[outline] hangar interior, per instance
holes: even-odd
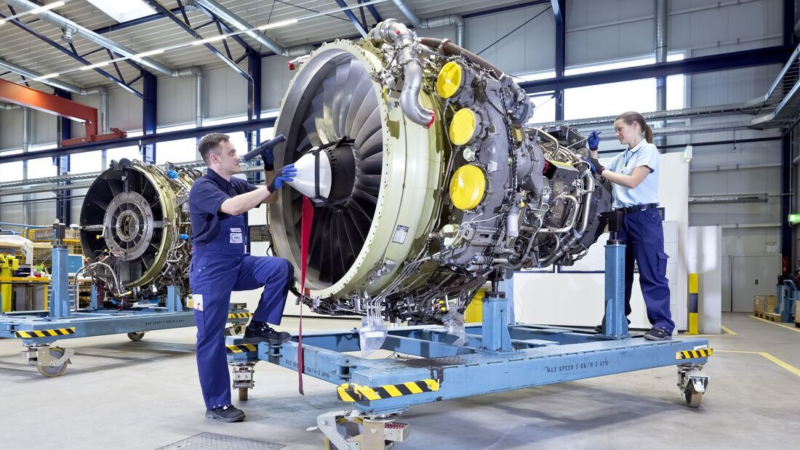
[[[615,448],[641,445],[658,448],[698,444],[711,448],[795,447],[798,432],[775,421],[800,421],[800,320],[796,316],[800,251],[798,188],[800,97],[800,6],[793,0],[497,0],[493,2],[441,0],[218,0],[54,1],[2,0],[0,6],[0,244],[3,305],[0,338],[0,398],[23,409],[2,420],[7,445],[72,448],[181,448],[192,445],[220,448],[334,448],[321,422],[326,411],[349,409],[330,379],[305,372],[304,395],[299,395],[297,371],[285,369],[289,356],[263,344],[240,363],[252,369],[233,404],[248,412],[244,424],[225,424],[204,419],[195,359],[195,327],[182,325],[128,329],[114,325],[102,333],[82,335],[51,356],[63,362],[36,370],[37,346],[22,335],[18,318],[30,311],[46,311],[69,334],[72,309],[98,306],[98,287],[78,286],[79,268],[109,244],[93,234],[115,195],[114,171],[132,171],[120,161],[141,161],[140,180],[180,179],[188,183],[170,195],[179,199],[206,169],[197,145],[207,133],[226,133],[241,156],[282,133],[289,139],[303,121],[301,106],[330,110],[325,95],[314,105],[312,70],[325,71],[325,53],[338,52],[375,70],[371,72],[384,129],[383,173],[446,170],[444,157],[419,164],[437,150],[436,137],[406,112],[405,88],[412,78],[405,60],[395,72],[379,70],[403,58],[401,36],[379,35],[382,29],[410,31],[419,40],[426,69],[435,64],[417,106],[443,112],[428,123],[466,156],[468,147],[457,147],[452,104],[465,107],[461,91],[448,98],[436,90],[435,54],[452,45],[463,50],[459,78],[499,68],[506,86],[522,88],[533,113],[476,112],[479,124],[494,131],[498,114],[512,117],[508,135],[528,143],[572,129],[582,140],[558,142],[570,161],[582,160],[583,136],[600,131],[599,162],[607,165],[626,148],[615,138],[615,117],[625,111],[640,111],[653,129],[660,157],[659,193],[674,331],[670,346],[692,337],[706,340],[694,350],[715,350],[702,372],[708,376],[694,399],[675,388],[675,365],[650,363],[650,357],[621,349],[612,372],[581,370],[549,380],[502,384],[500,372],[464,370],[457,393],[430,370],[444,402],[425,392],[397,409],[360,405],[372,421],[386,410],[412,429],[398,431],[380,422],[380,448]],[[591,330],[609,311],[609,234],[593,227],[598,198],[585,195],[595,179],[591,173],[575,193],[573,227],[580,202],[595,234],[580,253],[540,245],[541,258],[504,265],[506,280],[473,276],[493,264],[466,270],[456,282],[435,272],[424,283],[463,283],[463,293],[431,291],[426,302],[453,301],[465,322],[481,322],[485,351],[490,320],[548,325],[541,330]],[[400,218],[384,233],[376,221],[330,280],[323,275],[324,249],[310,255],[312,294],[302,303],[290,292],[279,329],[297,336],[300,323],[314,346],[314,333],[358,329],[374,317],[385,335],[418,326],[449,326],[451,315],[413,310],[399,295],[420,285],[381,282],[381,272],[395,274],[394,262],[371,266],[374,245],[397,240]],[[261,206],[247,212],[250,254],[288,257],[299,277],[300,262],[294,227],[278,225],[301,201],[285,186],[279,206]],[[428,195],[391,203],[390,192],[412,192],[417,185],[384,179],[377,206],[383,215],[417,213],[420,231],[436,206],[426,203],[444,188],[427,177]],[[232,293],[232,346],[262,297],[259,289]],[[190,306],[163,273],[147,286],[166,299],[150,308],[172,314]],[[638,337],[651,326],[636,272],[629,318],[631,333]],[[388,302],[377,310],[341,299],[361,290],[348,280],[372,274],[370,295]],[[414,362],[402,349],[423,338],[409,333],[393,349],[381,348],[363,359]],[[179,263],[155,243],[130,258],[189,267],[188,244]],[[266,183],[260,158],[244,163],[241,178],[259,187]],[[470,205],[448,217],[465,228],[486,219]],[[317,146],[368,144],[352,130],[324,140]],[[351,448],[379,448],[364,430],[372,426],[358,422]],[[55,247],[75,258],[58,288]],[[423,355],[456,358],[464,351],[443,349],[423,343]],[[176,217],[175,246],[192,238],[188,223]],[[340,232],[319,239],[350,240],[355,228],[328,223]],[[511,312],[487,306],[502,288]],[[356,151],[356,173],[370,175],[367,156]],[[387,62],[363,48],[397,47]],[[343,80],[354,79],[357,63],[337,64]],[[515,350],[550,346],[513,336]],[[497,185],[489,160],[487,202]],[[324,89],[346,94],[355,84],[340,83]],[[503,360],[507,378],[519,377],[510,358]],[[102,416],[114,425],[99,432],[93,422]],[[65,311],[53,306],[59,293],[68,297]],[[112,196],[98,202],[107,186],[96,184],[108,178]],[[418,247],[403,236],[404,256]],[[452,236],[441,230],[437,236],[449,248]],[[342,347],[343,359],[359,349]],[[406,272],[427,270],[421,261]],[[403,123],[399,139],[393,121]]]

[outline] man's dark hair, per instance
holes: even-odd
[[[209,162],[209,156],[211,152],[216,152],[219,148],[221,142],[226,141],[230,141],[230,137],[228,135],[219,133],[211,133],[202,138],[198,146],[198,151],[207,166]]]

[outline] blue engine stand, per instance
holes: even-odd
[[[796,317],[797,312],[793,312],[797,301],[800,300],[800,291],[792,280],[783,280],[783,284],[778,284],[778,289],[779,297],[781,300],[779,307],[781,316],[781,322],[786,323],[798,322],[797,315]]]
[[[708,383],[708,377],[700,371],[712,352],[706,339],[697,338],[650,341],[629,334],[624,311],[624,245],[611,239],[606,247],[606,309],[605,334],[579,329],[552,326],[515,324],[513,317],[513,277],[501,282],[509,296],[495,288],[484,297],[482,325],[466,326],[468,342],[461,347],[450,345],[458,338],[439,326],[421,326],[390,328],[382,349],[415,358],[366,359],[347,353],[360,351],[358,330],[316,332],[303,334],[304,374],[336,384],[339,399],[351,404],[349,409],[327,413],[318,417],[318,425],[330,442],[340,449],[383,449],[387,441],[401,442],[407,435],[407,425],[395,422],[397,415],[412,405],[674,365],[678,367],[678,386],[690,406],[698,408]],[[235,338],[227,338],[229,363],[247,373],[252,386],[252,368],[259,359],[297,371],[298,343],[295,335],[292,340],[279,346],[262,343],[257,346]],[[359,433],[346,430],[343,423],[356,422]],[[246,391],[246,383],[237,384],[237,368],[234,368],[234,386]]]
[[[48,377],[60,376],[66,369],[75,350],[52,346],[57,340],[126,333],[132,341],[140,341],[146,331],[196,326],[193,310],[184,304],[179,288],[169,285],[165,300],[165,307],[157,306],[159,299],[154,299],[156,306],[151,305],[129,309],[106,309],[100,304],[96,287],[92,287],[90,308],[78,309],[78,299],[71,298],[68,280],[68,250],[63,244],[63,225],[59,225],[54,232],[55,240],[52,251],[51,299],[48,311],[29,311],[0,314],[0,338],[19,338],[26,349],[22,352],[27,358],[29,364],[38,366],[39,372]],[[227,322],[232,325],[232,334],[239,334],[252,315],[243,303],[231,304]]]

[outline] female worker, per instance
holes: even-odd
[[[634,260],[638,262],[641,288],[646,306],[648,318],[653,327],[643,336],[649,340],[661,340],[670,339],[674,328],[670,310],[670,292],[666,276],[667,256],[664,252],[664,244],[662,220],[657,208],[659,204],[658,191],[660,165],[658,148],[652,144],[653,134],[642,115],[636,112],[625,112],[617,117],[614,124],[615,133],[620,143],[627,146],[627,150],[617,155],[606,168],[597,162],[599,138],[597,131],[591,133],[588,139],[592,163],[596,171],[612,183],[613,208],[623,211],[623,226],[619,236],[626,244],[625,263],[626,299],[626,316],[631,313],[630,301],[634,269]]]

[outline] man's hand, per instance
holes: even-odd
[[[597,150],[599,145],[599,140],[600,142],[599,134],[602,132],[597,131],[593,131],[588,137],[587,139],[587,143],[590,150]]]
[[[282,185],[293,180],[297,176],[297,171],[293,164],[289,164],[277,172],[274,179],[267,185],[267,188],[270,193],[274,192],[282,187]]]

